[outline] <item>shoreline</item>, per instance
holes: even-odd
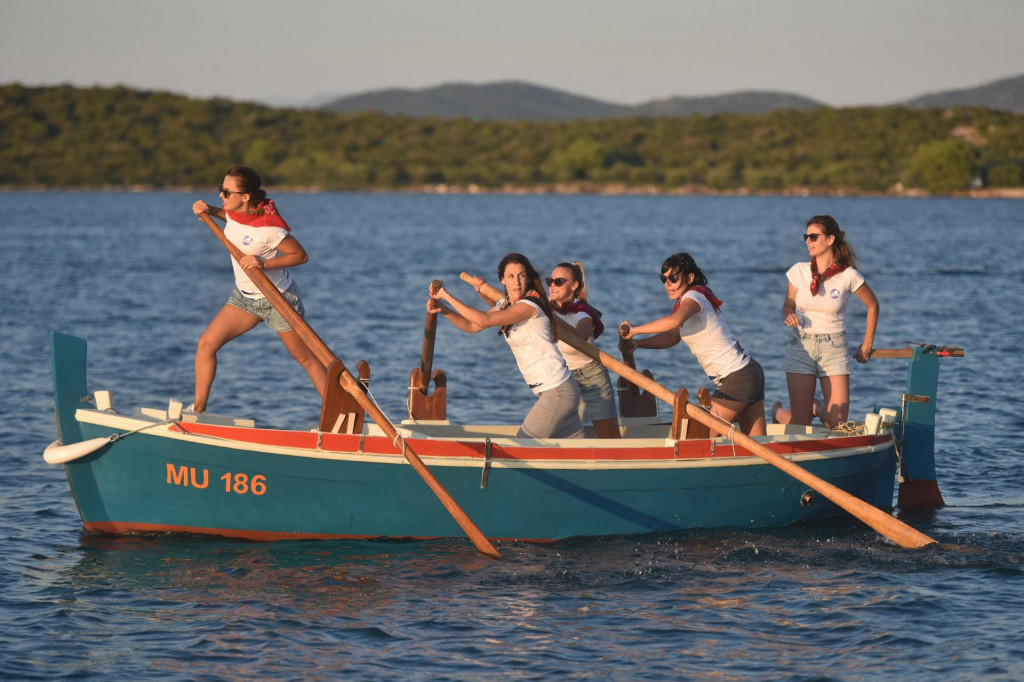
[[[778,190],[756,190],[748,188],[718,190],[701,185],[686,185],[667,189],[656,185],[629,185],[614,183],[573,182],[526,186],[506,185],[499,187],[486,187],[471,183],[467,185],[427,184],[407,187],[330,189],[317,186],[271,186],[274,192],[295,193],[384,193],[450,195],[521,195],[666,196],[780,197],[824,197],[837,198],[860,197],[1007,199],[1024,199],[1024,187],[991,188],[959,190],[950,194],[933,194],[919,188],[905,188],[898,184],[886,191],[867,191],[813,187],[795,187]],[[0,186],[0,193],[27,192],[77,192],[145,193],[158,191],[175,192],[206,192],[209,187],[189,186],[158,187],[153,185],[135,184],[129,185],[81,186]]]

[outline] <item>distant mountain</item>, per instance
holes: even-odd
[[[676,97],[631,106],[612,103],[517,81],[478,85],[458,83],[417,90],[407,89],[380,90],[342,97],[321,106],[323,110],[343,112],[375,111],[386,114],[403,114],[416,117],[429,116],[446,118],[465,117],[473,119],[508,120],[556,120],[621,118],[631,116],[669,117],[721,113],[763,113],[777,109],[807,110],[827,106],[819,102],[795,95],[775,92],[741,92],[717,96],[692,98]]]
[[[417,90],[407,89],[391,89],[374,91],[342,97],[321,106],[325,110],[341,112],[375,111],[386,114],[403,114],[416,117],[429,116],[448,118],[465,117],[475,119],[514,120],[563,120],[581,118],[608,118],[621,116],[629,108],[522,82],[511,81],[479,85],[455,83]]]
[[[1024,75],[996,81],[973,88],[954,90],[928,94],[902,102],[906,107],[939,107],[980,106],[992,109],[1024,114]]]
[[[745,91],[714,96],[698,97],[677,97],[649,102],[631,108],[631,114],[655,117],[676,116],[684,117],[697,113],[705,115],[712,115],[718,113],[756,114],[783,109],[806,111],[829,106],[828,105],[802,96],[779,92],[761,91]]]

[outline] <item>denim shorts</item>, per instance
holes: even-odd
[[[270,328],[278,332],[290,331],[291,327],[280,314],[273,307],[269,300],[264,297],[254,299],[244,296],[236,286],[227,303],[263,320]],[[301,293],[297,283],[293,280],[292,284],[281,294],[291,307],[298,313],[300,317],[304,317],[304,307],[301,300]]]
[[[826,334],[815,334],[802,332],[794,328],[786,348],[784,367],[786,373],[809,375],[820,377],[852,374],[852,366],[845,332]]]
[[[580,415],[583,421],[594,421],[606,419],[614,419],[618,416],[615,404],[614,393],[608,371],[599,362],[595,361],[581,367],[570,371],[579,387],[581,394]]]

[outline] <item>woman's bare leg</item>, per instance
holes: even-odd
[[[739,421],[741,430],[749,436],[766,435],[766,429],[763,400],[756,403],[744,403],[739,401],[725,400],[713,397],[711,413],[731,423]]]
[[[609,419],[596,420],[593,422],[597,436],[600,438],[621,438],[621,434],[618,419],[614,418],[607,418]]]
[[[195,391],[193,409],[198,413],[206,410],[210,392],[216,373],[217,365],[216,353],[228,342],[250,330],[260,322],[259,318],[234,306],[226,304],[211,321],[198,340],[194,363],[195,383]]]
[[[278,332],[282,341],[294,359],[305,369],[322,400],[325,396],[326,386],[326,369],[294,330]]]
[[[836,375],[821,378],[821,384],[825,407],[825,414],[821,416],[823,423],[831,429],[848,419],[849,411],[849,375]]]
[[[813,408],[816,385],[815,377],[811,375],[787,373],[787,382],[791,409],[786,411],[779,402],[774,403],[772,411],[773,421],[783,424],[789,424],[810,425],[813,417]]]

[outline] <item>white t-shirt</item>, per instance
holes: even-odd
[[[512,325],[506,337],[524,379],[531,390],[538,395],[544,391],[562,384],[572,376],[552,337],[550,321],[539,305],[525,298],[518,301],[532,306],[535,310],[534,316]],[[505,299],[499,299],[494,308],[498,310]]]
[[[590,357],[561,340],[558,340],[557,346],[565,360],[567,366],[571,371],[588,365],[595,361]],[[575,329],[578,322],[582,319],[591,317],[588,313],[581,311],[571,312],[564,314],[555,311],[554,314]],[[595,340],[592,332],[586,342],[593,344]]]
[[[228,239],[246,255],[252,255],[262,259],[274,258],[278,253],[277,247],[289,233],[285,228],[268,226],[256,227],[244,225],[227,217],[224,232]],[[232,258],[236,286],[242,294],[249,298],[256,299],[263,298],[262,294],[236,261]],[[262,271],[280,292],[284,292],[291,284],[292,280],[288,269],[277,268]]]
[[[846,308],[850,295],[862,286],[865,280],[855,268],[850,267],[826,279],[819,288],[817,295],[812,295],[810,291],[811,275],[810,261],[798,263],[791,267],[787,273],[788,280],[796,289],[796,313],[800,322],[799,326],[802,331],[815,334],[828,334],[846,331],[845,318]]]
[[[680,336],[707,374],[714,382],[750,364],[750,358],[735,338],[720,313],[715,311],[713,306],[704,295],[694,291],[688,291],[680,298],[680,303],[687,298],[694,300],[701,309],[687,319],[680,328]]]

